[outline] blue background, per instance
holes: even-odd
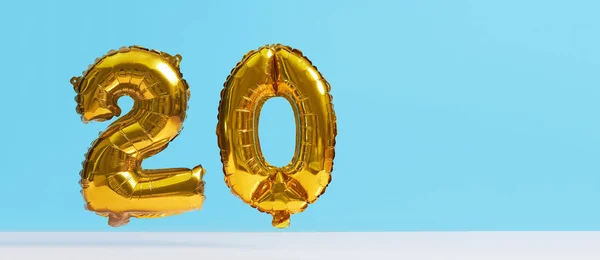
[[[273,231],[269,216],[252,209],[230,193],[223,180],[215,132],[219,94],[226,76],[246,52],[269,43],[283,43],[304,51],[331,84],[339,126],[333,181],[325,194],[303,213],[292,216],[291,231],[526,230],[600,230],[600,101],[600,1],[505,0],[501,1],[416,1],[323,1],[102,1],[3,1],[0,5],[1,58],[0,230],[38,231]],[[206,202],[202,211],[161,219],[137,220],[117,230],[107,226],[106,219],[84,210],[78,184],[80,167],[89,145],[109,123],[82,124],[75,110],[74,92],[68,81],[109,50],[136,44],[183,56],[182,71],[190,85],[192,94],[184,130],[168,149],[143,163],[146,168],[191,167],[201,162],[207,170]],[[295,132],[292,109],[284,99],[272,99],[265,104],[260,123],[260,138],[266,158],[273,164],[284,165],[292,158]],[[118,101],[126,109],[132,106],[131,98]]]

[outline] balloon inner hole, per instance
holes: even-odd
[[[117,104],[121,110],[121,117],[129,112],[130,112],[133,107],[134,103],[134,101],[130,96],[124,95],[122,96],[120,96],[117,101]]]
[[[260,146],[263,155],[268,164],[278,167],[282,167],[288,165],[293,158],[296,144],[296,124],[293,110],[291,104],[284,97],[275,97],[267,100],[264,104],[260,112],[260,116],[258,122],[258,134]]]

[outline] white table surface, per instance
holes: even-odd
[[[322,259],[335,260],[340,259],[381,260],[385,259],[430,260],[479,260],[496,259],[519,260],[575,260],[600,259],[600,232],[424,232],[388,233],[122,233],[116,232],[94,233],[81,232],[65,233],[28,233],[24,232],[6,233],[0,232],[0,260],[33,259],[66,259],[89,260],[97,259],[108,260],[126,259],[131,260],[185,260],[213,260],[226,259],[247,260],[296,259],[309,260]]]

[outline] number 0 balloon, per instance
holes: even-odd
[[[73,77],[71,81],[77,94],[77,113],[81,114],[83,121],[103,121],[120,115],[121,111],[117,105],[117,99],[123,95],[128,95],[136,101],[131,111],[111,124],[93,143],[86,156],[81,173],[82,194],[86,202],[86,208],[108,218],[109,226],[120,226],[128,223],[130,217],[153,218],[177,214],[201,208],[204,200],[203,191],[204,187],[203,176],[205,171],[200,164],[192,169],[179,168],[175,169],[145,170],[141,168],[143,159],[159,153],[179,134],[186,115],[187,103],[190,95],[188,86],[179,70],[180,55],[172,56],[163,52],[133,46],[110,52],[98,60],[85,71],[83,77]]]
[[[233,193],[252,206],[273,216],[272,226],[284,228],[290,225],[290,215],[304,211],[310,203],[314,203],[330,183],[333,164],[336,132],[336,119],[333,108],[330,86],[308,59],[298,50],[278,44],[260,48],[245,55],[233,70],[224,85],[219,108],[217,133],[226,183]],[[295,153],[292,160],[287,166],[279,168],[269,164],[262,155],[258,137],[258,124],[261,108],[267,99],[278,96],[286,98],[292,105],[295,117],[297,131]]]

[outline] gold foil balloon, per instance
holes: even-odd
[[[309,203],[314,203],[330,183],[333,164],[336,129],[336,119],[333,108],[330,86],[313,65],[300,51],[279,44],[260,48],[245,55],[233,70],[225,83],[221,95],[218,119],[217,133],[226,183],[233,193],[252,206],[273,216],[272,226],[283,228],[289,226],[291,214],[304,211]],[[296,148],[292,161],[286,166],[280,168],[270,165],[262,155],[258,135],[258,125],[261,108],[267,99],[278,96],[286,98],[292,105],[296,122]]]
[[[179,133],[186,115],[190,94],[188,85],[179,70],[180,56],[135,46],[113,51],[98,59],[84,73],[83,77],[75,77],[70,80],[77,94],[77,113],[81,114],[82,122],[107,120],[120,115],[121,111],[117,104],[117,99],[124,95],[130,96],[136,102],[130,112],[114,121],[92,144],[83,163],[80,182],[87,209],[108,218],[109,225],[116,227],[129,223],[129,217],[146,218],[157,218],[181,213],[201,208],[204,200],[203,191],[204,187],[203,176],[205,171],[200,164],[192,169],[183,168],[148,170],[142,169],[141,165],[143,160],[164,150]]]

